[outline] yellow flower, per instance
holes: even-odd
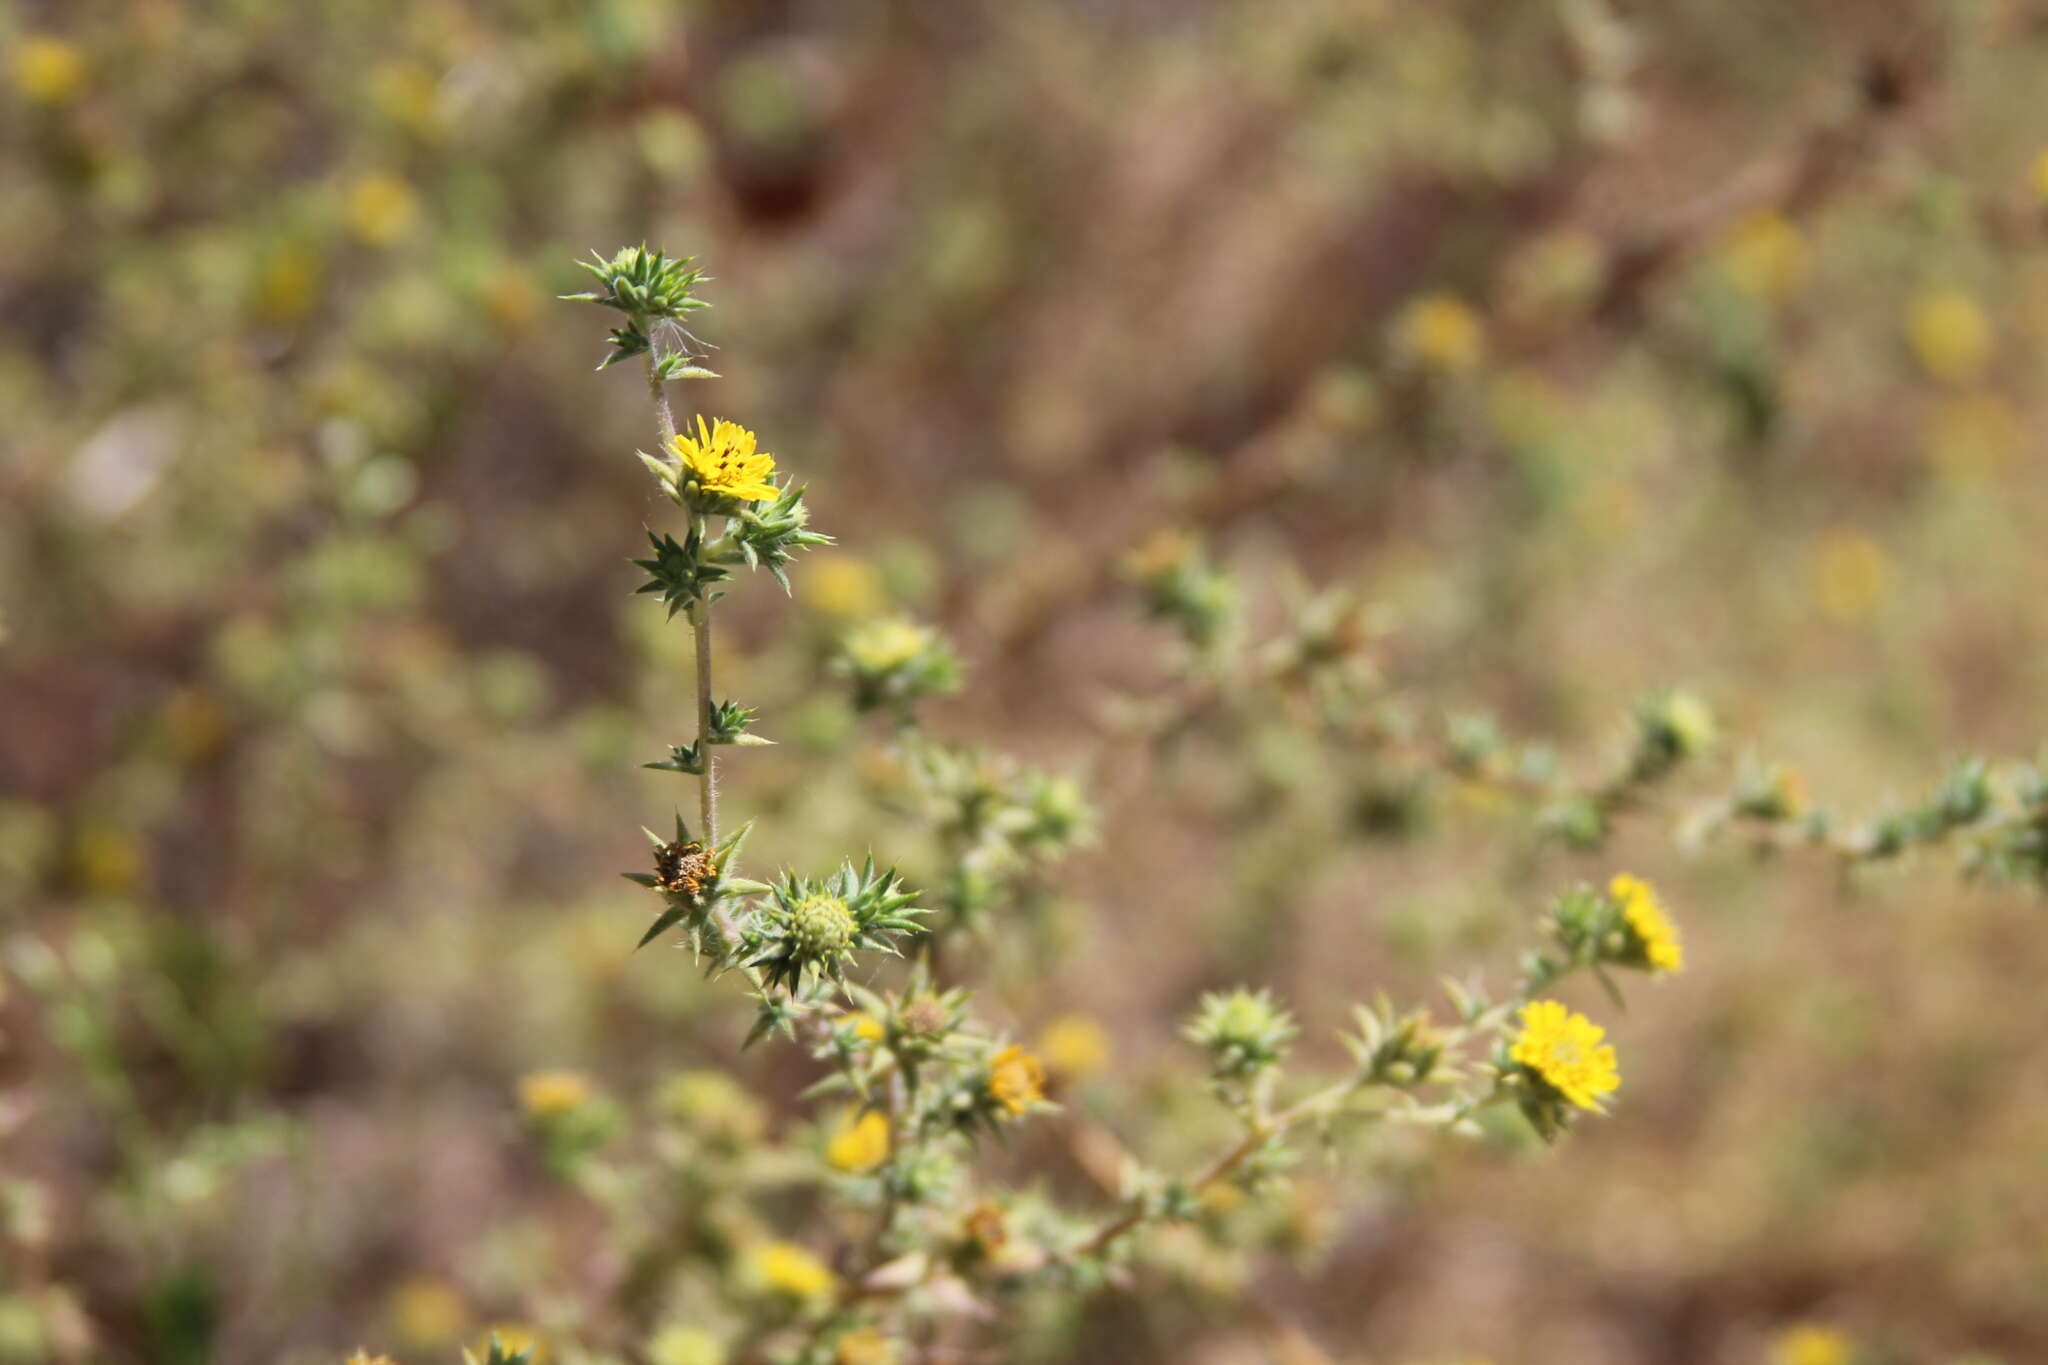
[[[1582,310],[1591,302],[1606,278],[1609,264],[1607,250],[1597,235],[1582,227],[1566,227],[1543,234],[1518,252],[1506,263],[1501,280],[1500,303],[1502,313],[1523,320],[1555,319]]]
[[[1857,622],[1869,617],[1884,595],[1889,575],[1887,560],[1879,544],[1866,533],[1839,529],[1824,536],[1813,551],[1813,576],[1815,597],[1824,613],[1840,622]]]
[[[1007,1214],[999,1204],[989,1200],[981,1200],[963,1218],[962,1231],[965,1239],[980,1256],[990,1259],[1001,1252],[1010,1240],[1009,1222]]]
[[[13,83],[24,98],[32,102],[52,106],[68,103],[82,93],[88,77],[84,57],[75,45],[57,38],[36,36],[19,39],[14,45],[9,64]]]
[[[1099,1073],[1109,1065],[1111,1045],[1107,1032],[1097,1021],[1085,1015],[1074,1013],[1061,1015],[1048,1023],[1038,1038],[1038,1048],[1051,1070],[1064,1076],[1079,1079]]]
[[[888,605],[882,575],[869,560],[844,552],[827,552],[809,560],[806,601],[819,612],[832,617],[851,619],[872,615]]]
[[[78,879],[87,891],[117,897],[132,892],[141,880],[145,867],[144,847],[131,833],[113,824],[94,822],[86,825],[76,834],[72,857]]]
[[[1523,1007],[1522,1028],[1510,1051],[1511,1060],[1530,1069],[1574,1106],[1584,1109],[1601,1110],[1600,1098],[1619,1089],[1620,1081],[1613,1047],[1602,1042],[1605,1030],[1555,1000],[1542,1000]]]
[[[1241,1207],[1248,1197],[1242,1187],[1226,1181],[1216,1181],[1200,1188],[1199,1198],[1204,1209],[1211,1213],[1219,1215],[1227,1214]]]
[[[440,83],[431,69],[413,60],[391,60],[378,65],[370,73],[368,91],[371,102],[381,114],[416,134],[424,136],[436,131],[439,123],[437,108]]]
[[[883,674],[908,664],[929,647],[934,639],[934,632],[902,616],[864,622],[849,631],[844,646],[848,658],[862,673]]]
[[[1195,554],[1198,547],[1192,534],[1184,529],[1167,527],[1155,531],[1126,556],[1125,569],[1132,578],[1144,584],[1153,584],[1169,578],[1181,570]]]
[[[1037,1058],[1020,1046],[1013,1044],[1003,1049],[991,1060],[988,1087],[989,1095],[1012,1116],[1023,1114],[1044,1098],[1044,1068]]]
[[[647,1355],[652,1365],[724,1365],[726,1351],[716,1337],[700,1328],[672,1324],[658,1330],[648,1344]]]
[[[2028,177],[2031,188],[2037,199],[2048,205],[2048,148],[2037,153],[2030,163]]]
[[[1763,211],[1748,216],[1732,228],[1719,246],[1719,265],[1731,282],[1741,291],[1766,302],[1781,302],[1797,292],[1807,276],[1811,254],[1804,236],[1795,225],[1777,212]]]
[[[835,1273],[806,1248],[793,1242],[776,1240],[758,1243],[748,1249],[740,1268],[743,1282],[757,1292],[804,1300],[822,1299],[835,1291],[838,1282]]]
[[[370,245],[383,246],[396,242],[410,230],[418,216],[418,200],[413,190],[404,180],[392,175],[380,173],[361,177],[349,188],[346,205],[347,222],[357,237]]]
[[[866,1172],[882,1164],[888,1157],[892,1144],[891,1128],[887,1117],[876,1109],[861,1113],[847,1112],[826,1147],[826,1159],[836,1169],[847,1172]]]
[[[540,1362],[546,1358],[542,1344],[536,1334],[528,1327],[514,1322],[493,1326],[478,1344],[475,1353],[480,1360],[487,1357],[490,1339],[495,1336],[508,1353],[531,1352],[533,1361]]]
[[[1397,322],[1397,343],[1404,354],[1428,368],[1442,372],[1464,372],[1473,369],[1482,359],[1485,346],[1484,328],[1477,314],[1462,300],[1448,293],[1434,293],[1415,300],[1404,309]]]
[[[380,1354],[372,1357],[363,1350],[359,1349],[348,1358],[347,1365],[396,1365],[390,1356]]]
[[[468,1310],[460,1294],[444,1281],[425,1276],[417,1276],[404,1282],[392,1293],[387,1310],[392,1329],[404,1345],[427,1350],[440,1350],[459,1339],[468,1320]]]
[[[883,1024],[865,1011],[854,1011],[843,1018],[843,1025],[852,1031],[856,1037],[866,1042],[875,1043],[881,1042],[886,1036],[886,1030]]]
[[[770,479],[776,467],[773,455],[756,451],[757,435],[738,424],[720,418],[708,427],[702,414],[696,416],[696,436],[680,431],[671,441],[671,449],[681,460],[686,472],[710,495],[745,501],[758,501],[775,498],[779,492]]]
[[[872,1327],[857,1330],[839,1338],[834,1351],[834,1365],[892,1365],[898,1356],[895,1346]]]
[[[1642,942],[1645,956],[1654,972],[1674,972],[1683,970],[1683,953],[1679,934],[1665,912],[1654,890],[1647,882],[1625,873],[1612,878],[1609,893],[1620,904],[1623,916],[1635,936]]]
[[[579,1107],[590,1097],[589,1081],[579,1073],[565,1070],[548,1070],[528,1074],[519,1081],[519,1097],[522,1108],[532,1119],[543,1120],[567,1113]]]
[[[1773,1344],[1771,1352],[1771,1365],[1848,1365],[1853,1353],[1853,1346],[1847,1335],[1835,1328],[1816,1324],[1798,1324],[1779,1334]]]
[[[1948,382],[1965,382],[1979,375],[1990,359],[1994,340],[1990,323],[1977,301],[1961,290],[1943,287],[1925,290],[1913,300],[1906,325],[1908,343],[1922,367],[1934,378]]]
[[[323,262],[318,253],[303,244],[287,244],[275,250],[264,260],[257,273],[255,293],[256,307],[265,320],[287,325],[303,318],[317,300],[323,273]]]
[[[186,687],[174,693],[163,706],[160,723],[167,745],[178,760],[188,764],[201,762],[218,751],[226,735],[228,719],[223,708],[207,692]]]
[[[1686,755],[1697,755],[1711,746],[1717,737],[1718,728],[1711,710],[1698,698],[1688,693],[1676,693],[1668,698],[1664,710],[1664,720]]]

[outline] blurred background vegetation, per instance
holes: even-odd
[[[552,1181],[521,1133],[517,1078],[565,1067],[622,1096],[731,1057],[745,1014],[670,955],[629,953],[648,911],[624,882],[677,781],[634,765],[687,735],[686,633],[631,596],[640,522],[662,514],[631,451],[654,440],[640,384],[590,370],[602,347],[570,259],[642,239],[705,259],[719,382],[680,395],[759,429],[841,543],[723,638],[722,672],[782,744],[730,765],[730,808],[762,816],[759,863],[902,842],[871,796],[891,778],[821,663],[846,622],[907,608],[957,640],[970,680],[936,722],[1091,782],[1101,833],[989,955],[989,1007],[1054,1053],[1071,1113],[1172,1132],[1191,1068],[1173,1027],[1201,990],[1242,978],[1286,991],[1321,1050],[1346,1001],[1480,962],[1502,972],[1549,889],[1625,866],[1657,879],[1687,930],[1691,970],[1612,1021],[1627,1080],[1617,1112],[1553,1152],[1511,1142],[1381,1153],[1363,1184],[1311,1167],[1292,1198],[1293,1255],[1190,1268],[1167,1288],[1094,1304],[1063,1359],[1528,1363],[1840,1361],[1822,1324],[1882,1360],[2048,1359],[2048,1108],[2038,993],[2048,949],[2030,893],[1966,883],[1933,858],[1844,877],[1821,856],[1684,849],[1662,809],[1594,858],[1545,843],[1489,797],[1274,727],[1131,770],[1116,699],[1161,687],[1168,633],[1144,624],[1119,565],[1160,530],[1197,531],[1243,583],[1251,620],[1274,620],[1297,578],[1358,590],[1419,713],[1488,709],[1588,771],[1612,757],[1630,696],[1683,682],[1722,714],[1724,770],[1750,752],[1796,763],[1815,799],[1856,816],[1920,794],[1961,754],[2032,754],[2048,689],[2048,474],[2032,432],[2048,396],[2048,14],[2022,3],[1247,0],[760,0],[301,0],[9,0],[0,30],[0,1361],[322,1362],[361,1342],[437,1360],[493,1323],[572,1327],[617,1274],[582,1197]],[[804,1068],[762,1051],[739,1071],[776,1123]],[[1047,1181],[1080,1178],[1027,1142]],[[1220,1291],[1250,1276],[1257,1313]]]

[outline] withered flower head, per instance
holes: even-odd
[[[672,842],[657,847],[655,854],[655,869],[658,887],[665,892],[694,898],[700,895],[716,878],[717,870],[712,859],[699,842],[692,841],[688,843]]]

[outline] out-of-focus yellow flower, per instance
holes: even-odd
[[[1241,1187],[1226,1180],[1218,1180],[1203,1186],[1199,1193],[1200,1202],[1205,1210],[1213,1214],[1226,1214],[1240,1208],[1246,1201],[1247,1195]]]
[[[1886,556],[1876,540],[1864,532],[1850,530],[1833,530],[1822,537],[1814,547],[1812,567],[1815,598],[1824,614],[1849,624],[1867,619],[1884,598],[1890,575]]]
[[[497,1324],[486,1332],[475,1348],[475,1353],[479,1359],[487,1358],[490,1338],[496,1336],[508,1352],[531,1351],[533,1362],[538,1365],[546,1360],[545,1348],[538,1336],[531,1328],[519,1323]]]
[[[227,731],[227,718],[219,703],[207,693],[198,689],[186,688],[175,692],[164,705],[160,719],[163,735],[174,757],[185,764],[201,762],[219,750]]]
[[[672,1324],[659,1329],[648,1343],[647,1354],[652,1365],[724,1365],[727,1355],[724,1347],[716,1337],[700,1328]]]
[[[1984,370],[1992,354],[1994,338],[1989,319],[1973,296],[1950,286],[1925,289],[1911,303],[1906,323],[1907,340],[1917,360],[1929,375],[1944,382],[1959,383],[1974,379]]]
[[[990,1200],[981,1200],[963,1218],[962,1232],[967,1242],[984,1258],[994,1258],[1010,1243],[1009,1217],[1002,1206]]]
[[[1022,1115],[1044,1098],[1044,1068],[1037,1058],[1021,1046],[1012,1044],[999,1052],[991,1059],[988,1086],[990,1096],[1012,1116]]]
[[[1810,269],[1811,251],[1803,232],[1783,215],[1769,210],[1751,214],[1731,227],[1718,246],[1717,261],[1724,274],[1738,290],[1766,302],[1779,303],[1789,299],[1803,287]]]
[[[739,1269],[743,1284],[754,1292],[803,1301],[820,1300],[832,1294],[838,1285],[837,1276],[807,1248],[789,1241],[773,1240],[754,1244],[744,1252]]]
[[[409,184],[396,176],[384,172],[362,176],[349,187],[346,199],[346,218],[351,231],[362,241],[375,246],[388,246],[398,241],[412,229],[419,215],[419,199]]]
[[[270,253],[258,269],[255,290],[255,305],[262,318],[273,323],[288,324],[302,319],[317,299],[323,272],[323,261],[318,253],[304,244],[294,243],[282,246]]]
[[[1178,571],[1198,550],[1194,535],[1182,528],[1168,527],[1153,532],[1127,555],[1124,567],[1129,576],[1141,583],[1151,583],[1161,580]]]
[[[144,860],[141,844],[129,830],[107,823],[89,823],[79,830],[73,842],[72,862],[78,881],[87,891],[110,896],[124,895],[134,890],[142,875]]]
[[[379,113],[418,136],[431,136],[439,131],[438,102],[439,81],[431,69],[417,61],[399,59],[379,63],[371,73],[368,81],[370,101]]]
[[[2048,204],[2048,149],[2043,149],[2034,156],[2029,165],[2028,178],[2030,187],[2036,198],[2044,204]]]
[[[865,622],[848,631],[844,646],[847,658],[863,673],[883,674],[909,663],[926,650],[935,639],[933,630],[903,617],[892,617]]]
[[[841,1336],[835,1346],[834,1365],[892,1365],[898,1356],[896,1345],[871,1326]]]
[[[1687,756],[1696,756],[1713,746],[1718,734],[1718,726],[1712,710],[1694,694],[1677,691],[1666,698],[1662,710],[1662,722],[1670,731],[1682,753]]]
[[[469,1312],[463,1297],[446,1281],[428,1276],[416,1276],[400,1284],[393,1292],[388,1303],[387,1313],[392,1329],[404,1345],[424,1351],[439,1351],[459,1341],[469,1321]]]
[[[397,1365],[390,1356],[381,1354],[373,1356],[359,1348],[348,1358],[347,1365]]]
[[[1808,797],[1804,777],[1797,769],[1789,767],[1779,767],[1772,777],[1770,791],[1785,819],[1799,819],[1807,809]]]
[[[591,1092],[590,1082],[581,1073],[558,1069],[535,1072],[522,1077],[519,1083],[519,1096],[522,1109],[532,1119],[545,1120],[573,1111],[587,1101]]]
[[[1510,260],[1503,282],[1502,312],[1525,319],[1553,318],[1583,309],[1595,296],[1607,274],[1606,250],[1598,236],[1583,227],[1567,226],[1544,234]]]
[[[709,425],[701,414],[697,415],[695,436],[684,430],[671,439],[670,448],[680,458],[688,475],[708,493],[741,501],[760,501],[776,497],[778,491],[770,479],[776,469],[773,454],[757,451],[757,435],[736,423],[721,418]]]
[[[1930,419],[1925,436],[1925,456],[1938,472],[1949,479],[1968,480],[1997,474],[2008,468],[2022,449],[2026,434],[2024,421],[2010,402],[1996,393],[1974,392],[1949,396],[1940,403]]]
[[[1574,1106],[1582,1109],[1601,1110],[1601,1098],[1619,1089],[1620,1081],[1614,1049],[1603,1042],[1604,1029],[1555,1000],[1540,1000],[1523,1007],[1522,1028],[1510,1051],[1511,1060],[1529,1068]]]
[[[1463,373],[1475,368],[1483,358],[1485,346],[1484,328],[1476,312],[1464,301],[1449,293],[1433,293],[1413,301],[1401,312],[1396,325],[1396,344],[1404,356],[1428,369],[1446,373]]]
[[[1326,431],[1349,436],[1362,436],[1371,430],[1379,418],[1382,404],[1379,389],[1370,376],[1352,366],[1333,366],[1320,371],[1309,390],[1305,408],[1312,421]]]
[[[16,39],[9,60],[11,81],[24,99],[51,107],[68,103],[83,93],[88,77],[86,62],[77,45],[44,34]]]
[[[869,560],[840,550],[812,556],[807,562],[805,602],[823,615],[845,619],[873,616],[888,604],[882,574]]]
[[[850,1111],[842,1116],[826,1147],[828,1164],[841,1171],[853,1173],[870,1171],[887,1160],[892,1146],[892,1131],[887,1117],[879,1111],[870,1109],[864,1112]]]
[[[480,287],[479,298],[486,312],[501,328],[513,334],[528,331],[538,315],[541,293],[531,274],[515,264],[507,264],[490,273]]]
[[[846,1015],[842,1022],[843,1026],[851,1030],[862,1041],[873,1043],[881,1042],[886,1036],[886,1028],[880,1021],[864,1011],[856,1011]]]
[[[1836,1328],[1819,1324],[1799,1324],[1785,1330],[1776,1337],[1771,1348],[1771,1365],[1848,1365],[1853,1355],[1853,1344],[1847,1335]]]
[[[1112,1048],[1108,1033],[1096,1019],[1077,1013],[1067,1013],[1052,1019],[1040,1033],[1037,1042],[1038,1051],[1052,1072],[1071,1079],[1083,1079],[1102,1072],[1109,1064]]]
[[[679,1072],[661,1083],[656,1101],[669,1117],[708,1134],[741,1144],[756,1139],[767,1129],[767,1117],[761,1104],[726,1072],[704,1069]]]
[[[1609,892],[1619,904],[1625,921],[1642,944],[1644,953],[1653,971],[1675,973],[1683,970],[1683,950],[1678,932],[1666,913],[1653,887],[1644,880],[1622,873],[1611,880]]]

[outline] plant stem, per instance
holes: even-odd
[[[671,407],[657,367],[657,355],[651,345],[647,355],[647,374],[650,393],[655,407],[662,440],[662,450],[665,455],[677,431]],[[646,328],[645,320],[636,318],[635,322],[644,332]]]
[[[713,717],[710,603],[699,600],[689,612],[695,638],[695,679],[698,715],[697,749],[702,769],[700,776],[700,838],[707,849],[717,849],[715,763],[710,737]],[[658,366],[658,348],[651,345],[647,354],[646,369],[650,395],[655,408],[663,454],[668,454],[677,431],[673,413]],[[692,513],[692,522],[701,543],[708,541],[708,519],[699,513]],[[635,316],[635,325],[652,338],[646,319]]]
[[[714,705],[712,694],[712,633],[709,600],[699,600],[694,606],[691,616],[695,638],[695,667],[698,714],[697,750],[701,765],[700,784],[700,809],[701,837],[707,849],[717,849],[716,798],[716,761],[710,740]],[[703,516],[695,517],[702,537]]]
[[[1311,1118],[1333,1109],[1362,1084],[1356,1077],[1347,1077],[1252,1127],[1240,1142],[1222,1154],[1189,1182],[1189,1188],[1198,1192],[1228,1176],[1270,1140]],[[1146,1221],[1143,1208],[1133,1208],[1104,1225],[1063,1258],[1077,1261],[1096,1254]]]

